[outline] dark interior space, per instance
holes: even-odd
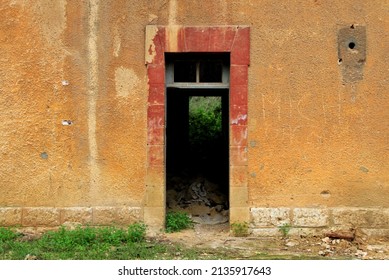
[[[194,89],[168,88],[166,106],[167,110],[166,119],[166,174],[167,211],[184,211],[192,215],[192,219],[201,223],[214,224],[228,221],[229,173],[229,107],[228,89]]]

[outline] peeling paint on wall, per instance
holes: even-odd
[[[245,113],[244,115],[240,114],[239,114],[236,119],[234,119],[230,122],[233,124],[239,124],[241,120],[242,121],[245,121],[247,119],[247,115]]]
[[[125,68],[124,67],[120,67],[115,70],[115,81],[116,93],[118,97],[120,97],[127,98],[131,93],[134,90],[138,87],[140,83],[140,79],[139,78],[136,74],[134,70]]]
[[[146,27],[146,31],[145,50],[145,63],[151,63],[153,60],[156,54],[155,46],[154,41],[153,41],[158,31],[158,30],[157,26],[151,25],[147,25]]]
[[[347,27],[341,28],[338,33],[338,65],[340,65],[342,69],[343,82],[347,83],[359,81],[363,79],[363,72],[364,66],[366,62],[366,53],[367,49],[366,44],[366,27],[352,24],[351,26]]]

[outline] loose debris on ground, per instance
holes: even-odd
[[[267,259],[271,260],[276,259],[322,259],[326,260],[339,259],[384,260],[389,260],[389,239],[377,239],[355,236],[352,240],[336,237],[331,233],[326,233],[321,236],[308,236],[264,237],[259,236],[237,237],[231,235],[229,223],[215,225],[197,224],[191,229],[173,233],[161,233],[149,235],[142,244],[138,244],[136,255],[124,254],[131,248],[126,244],[108,246],[108,251],[101,247],[95,254],[87,254],[83,251],[63,255],[66,251],[48,255],[46,251],[40,251],[33,246],[27,246],[19,255],[17,259],[33,260],[38,259],[87,259],[91,257],[95,259],[119,259],[123,258],[130,259],[147,259]],[[18,230],[17,242],[27,243],[39,241],[46,230],[29,229],[23,228]],[[2,259],[6,259],[9,253],[4,246],[3,254]],[[15,250],[22,248],[16,244]]]
[[[172,234],[163,234],[158,237],[162,240],[179,243],[185,246],[196,248],[206,248],[214,250],[225,251],[233,258],[238,259],[343,259],[382,260],[389,260],[389,239],[344,239],[336,237],[322,236],[299,236],[277,237],[261,237],[257,236],[241,237],[233,237],[229,231],[228,223],[224,224],[210,225],[198,224],[192,229]]]
[[[229,212],[227,202],[228,200],[226,196],[220,189],[219,185],[213,183],[202,176],[198,176],[195,178],[188,178],[177,176],[168,179],[167,202],[167,209],[170,211],[185,212],[189,214],[195,223],[212,225],[226,223],[228,220]]]

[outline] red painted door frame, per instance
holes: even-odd
[[[216,53],[225,52],[230,53],[230,141],[229,145],[230,163],[230,222],[249,221],[247,174],[247,133],[248,111],[248,69],[250,58],[250,28],[246,26],[196,27],[174,26],[146,26],[146,58],[148,82],[147,129],[147,171],[144,210],[144,222],[152,227],[160,228],[164,226],[165,216],[165,90],[165,64],[164,53],[169,52],[175,53],[184,52],[205,52]]]

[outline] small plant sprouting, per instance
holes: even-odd
[[[233,235],[237,237],[243,237],[248,236],[249,232],[249,226],[247,222],[242,222],[244,223],[239,222],[235,222],[231,224],[231,230]]]
[[[193,222],[187,213],[183,212],[168,212],[166,215],[166,232],[170,232],[168,233],[180,231],[184,229],[190,228],[193,226]]]
[[[280,232],[282,233],[283,237],[286,237],[288,235],[291,228],[291,225],[287,223],[284,224],[278,227]]]

